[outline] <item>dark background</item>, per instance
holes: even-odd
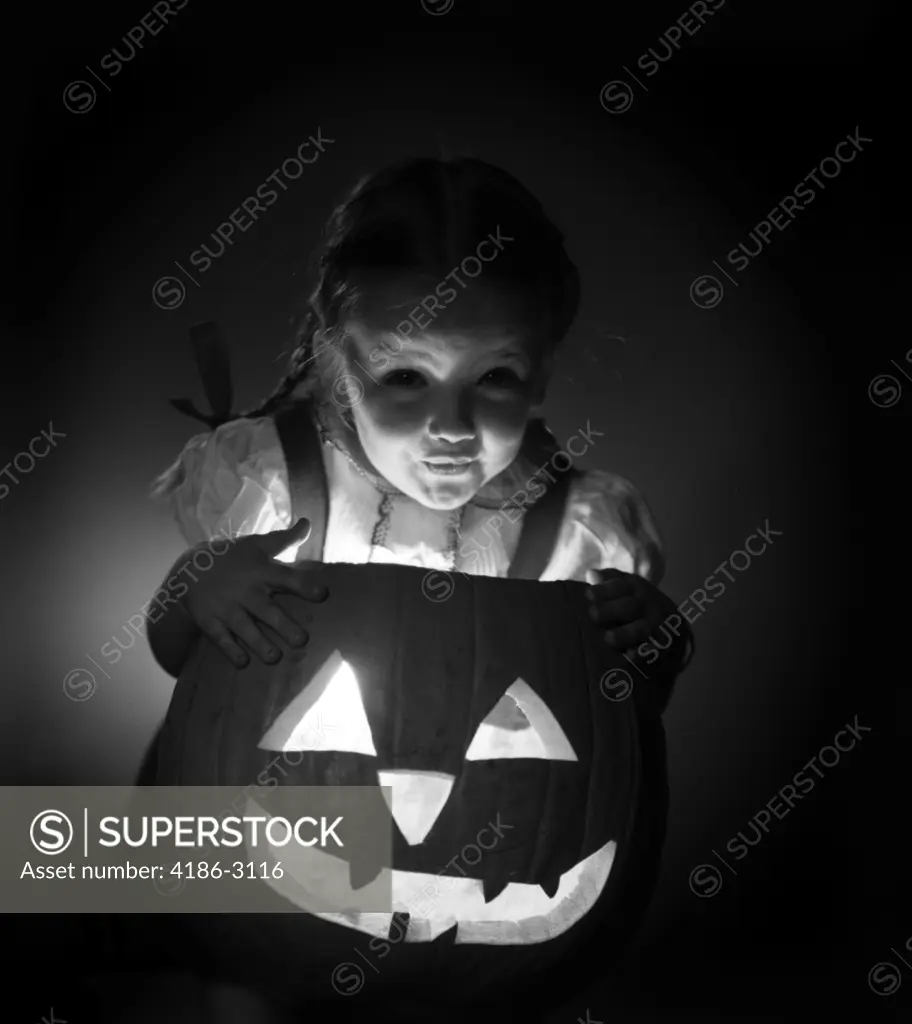
[[[0,502],[6,647],[2,784],[129,784],[172,689],[141,640],[111,667],[98,652],[137,613],[184,545],[166,514],[145,498],[150,481],[202,427],[168,407],[170,396],[202,400],[186,332],[192,323],[217,318],[232,344],[238,407],[250,406],[275,384],[289,339],[288,318],[308,284],[307,265],[327,213],[358,174],[403,156],[445,152],[477,156],[505,166],[531,188],[562,228],[583,278],[583,306],[556,371],[545,412],[561,440],[589,423],[604,434],[583,463],[631,478],[650,501],[668,545],[667,593],[683,600],[764,522],[783,533],[696,623],[698,653],[666,715],[673,801],[663,877],[639,942],[619,969],[584,991],[568,991],[560,1020],[593,1019],[791,1019],[847,1007],[873,1015],[907,1005],[912,976],[894,954],[912,932],[912,913],[897,913],[899,849],[875,837],[890,808],[892,716],[881,716],[890,649],[903,641],[886,589],[905,550],[897,504],[906,467],[912,384],[896,371],[910,345],[899,311],[900,265],[885,228],[895,198],[896,62],[885,5],[727,3],[649,79],[635,65],[687,6],[467,4],[435,17],[415,3],[329,7],[204,5],[191,0],[116,76],[107,78],[99,62],[150,8],[130,2],[110,8],[19,11],[7,30],[7,332],[0,389],[0,465],[9,462],[50,422],[67,437]],[[152,301],[152,284],[188,257],[319,126],[334,143],[189,290],[179,309],[163,310]],[[695,897],[687,881],[854,716],[875,730],[830,770],[707,900]],[[873,141],[761,252],[713,309],[697,309],[687,292],[856,127]],[[81,1024],[50,969],[15,994],[35,1021],[50,1008]],[[646,84],[624,114],[603,110],[598,93],[628,67]],[[89,66],[107,81],[90,111],[70,113],[61,95]],[[897,963],[905,986],[889,998],[872,993],[867,972],[877,960]],[[84,702],[67,700],[61,681],[77,667],[93,671],[98,689]],[[905,389],[890,409],[871,402],[869,381],[892,372]]]

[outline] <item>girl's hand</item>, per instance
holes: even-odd
[[[611,646],[625,652],[630,659],[636,657],[636,647],[656,635],[661,627],[677,609],[673,601],[647,580],[639,576],[614,569],[586,571],[586,580],[591,585],[587,593],[591,602],[590,615],[600,626],[605,627],[605,640]],[[663,650],[658,650],[660,659],[667,663],[683,659],[686,645],[685,631]]]
[[[248,664],[249,656],[242,643],[267,664],[276,664],[282,655],[261,630],[260,624],[267,624],[291,646],[304,646],[309,636],[271,599],[275,592],[290,592],[310,601],[323,601],[328,594],[326,587],[318,583],[311,571],[274,561],[274,557],[296,542],[305,540],[310,533],[310,523],[304,517],[288,529],[233,539],[225,552],[215,556],[209,569],[201,571],[180,602],[197,626],[240,668]]]

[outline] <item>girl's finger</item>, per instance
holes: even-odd
[[[610,569],[598,570],[590,569],[585,572],[586,582],[592,585],[596,585],[602,582],[606,582],[615,579],[626,578],[631,575],[617,569]]]
[[[213,618],[201,626],[202,632],[239,668],[245,667],[249,661],[249,656],[236,642],[229,629],[220,619]]]
[[[237,606],[228,621],[228,626],[237,638],[241,640],[266,664],[274,664],[281,659],[281,652],[265,637],[247,611],[242,606]]]
[[[301,517],[287,529],[274,531],[267,534],[257,535],[256,545],[272,559],[289,548],[293,543],[301,543],[306,540],[310,533],[311,528],[310,523],[306,518]]]
[[[648,624],[643,620],[637,620],[636,622],[630,623],[605,631],[604,639],[610,646],[622,650],[639,645],[649,637]]]
[[[622,597],[612,600],[592,603],[589,610],[590,616],[596,622],[606,625],[620,625],[630,623],[641,618],[643,611],[642,603],[637,597]]]
[[[314,601],[324,601],[328,595],[328,588],[317,579],[312,573],[288,566],[276,565],[270,567],[263,580],[271,590],[291,592],[307,600]]]
[[[266,589],[252,593],[245,601],[244,607],[255,619],[268,625],[291,646],[303,646],[307,641],[309,635],[276,604],[272,601]]]

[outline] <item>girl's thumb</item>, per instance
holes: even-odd
[[[270,532],[261,536],[262,545],[269,554],[274,557],[295,544],[303,543],[308,538],[311,531],[311,525],[308,519],[301,517],[287,529]]]

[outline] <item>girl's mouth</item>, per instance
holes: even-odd
[[[469,472],[475,464],[477,460],[462,461],[442,461],[434,462],[422,461],[430,472],[443,475],[457,475]]]

